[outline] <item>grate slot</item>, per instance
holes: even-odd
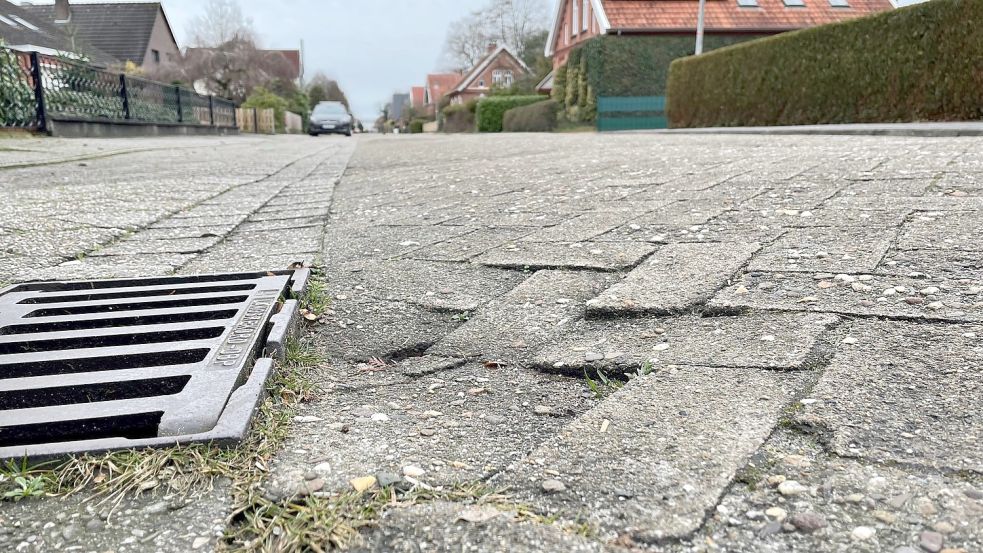
[[[167,315],[155,315],[106,319],[97,319],[81,320],[77,319],[52,322],[13,325],[0,328],[0,335],[13,335],[109,328],[196,322],[222,320],[230,319],[237,314],[238,310],[223,310],[219,311],[210,311],[178,313]]]
[[[172,377],[102,383],[24,390],[0,391],[0,411],[9,410],[80,404],[174,395],[180,393],[191,379],[191,375],[181,375]]]
[[[100,301],[116,299],[138,298],[147,297],[213,293],[247,291],[255,289],[255,284],[244,284],[240,285],[195,287],[189,288],[167,288],[155,290],[145,290],[77,295],[59,295],[30,297],[17,303],[21,304],[43,304]]]
[[[74,338],[66,338],[50,340],[37,340],[20,342],[0,343],[0,355],[10,355],[73,349],[84,349],[108,347],[118,347],[184,341],[204,340],[219,337],[225,332],[225,327],[207,327],[171,331],[123,334]]]
[[[24,317],[29,318],[76,315],[98,313],[108,313],[120,311],[132,311],[213,305],[223,305],[241,303],[247,300],[249,296],[228,296],[224,297],[210,297],[190,299],[127,303],[64,307],[35,310]]]
[[[19,446],[46,442],[53,443],[114,438],[122,438],[136,440],[156,437],[159,424],[164,412],[153,412],[65,421],[59,421],[0,427],[0,447]]]
[[[141,279],[129,279],[80,282],[47,282],[23,284],[15,287],[11,292],[61,292],[118,288],[160,286],[234,281],[239,280],[253,280],[264,277],[273,276],[277,273],[267,273],[245,273],[189,276]]]
[[[204,360],[211,350],[206,348],[172,351],[164,351],[124,355],[92,357],[17,363],[0,364],[0,379],[8,379],[108,371],[160,367],[198,363]]]

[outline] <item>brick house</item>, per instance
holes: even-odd
[[[546,57],[552,57],[554,70],[565,64],[571,50],[592,38],[601,35],[693,35],[695,40],[699,2],[695,0],[557,0],[546,48]],[[761,36],[837,22],[894,9],[890,0],[706,0],[704,31],[706,35],[724,34],[729,35],[742,34]]]
[[[479,61],[469,72],[465,74],[448,94],[452,104],[463,104],[473,99],[486,96],[494,88],[500,87],[507,88],[513,85],[517,79],[530,74],[530,69],[505,46],[490,44],[486,56]]]
[[[81,45],[83,50],[89,47],[96,51],[108,53],[120,64],[131,62],[145,70],[152,71],[164,64],[180,62],[181,54],[160,2],[122,3],[100,3],[70,4],[68,0],[56,0],[54,5],[37,5],[25,4],[20,6],[27,12],[58,28],[74,43]]]
[[[426,84],[424,88],[424,100],[425,108],[428,114],[434,115],[440,102],[457,84],[461,80],[462,75],[458,73],[447,73],[443,74],[428,74],[426,80]]]
[[[425,105],[425,87],[421,86],[413,86],[410,90],[410,106],[416,110],[422,110]]]

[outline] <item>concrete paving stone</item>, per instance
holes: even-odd
[[[278,221],[292,219],[305,219],[315,217],[323,217],[326,221],[328,210],[327,206],[321,208],[295,209],[287,212],[279,211],[259,211],[249,216],[248,220],[251,222],[257,222],[274,220]]]
[[[257,202],[254,198],[251,203],[240,201],[206,204],[200,204],[185,210],[175,213],[171,217],[177,219],[187,219],[246,216],[253,212],[262,205],[262,201]]]
[[[836,316],[824,314],[755,313],[739,316],[701,318],[690,316],[667,318],[588,320],[573,323],[563,337],[549,344],[536,355],[533,364],[541,370],[579,376],[601,370],[609,375],[619,373],[633,374],[648,366],[652,370],[659,370],[665,365],[692,365],[714,367],[751,367],[781,369],[806,369],[809,361],[818,361],[822,354],[815,350],[819,337],[839,320]],[[707,348],[708,341],[714,346]]]
[[[323,316],[324,323],[317,326],[316,341],[329,358],[338,358],[361,362],[377,357],[384,359],[416,355],[425,350],[458,327],[464,320],[459,314],[436,313],[417,306],[401,302],[379,300],[366,296],[348,296],[346,287],[336,288],[329,282],[332,300],[329,309]]]
[[[504,227],[502,228],[480,228],[469,233],[455,237],[433,245],[421,248],[407,254],[408,258],[436,261],[465,262],[494,248],[510,243],[514,243],[535,230],[529,227]]]
[[[396,227],[368,226],[355,222],[343,224],[329,224],[325,230],[324,243],[325,262],[332,264],[370,258],[391,258],[405,255],[420,249],[467,233],[470,229],[458,227],[440,226]]]
[[[363,542],[351,550],[362,553],[416,553],[420,551],[451,551],[465,553],[497,553],[507,551],[515,553],[540,553],[548,551],[562,551],[572,553],[613,553],[626,550],[581,537],[570,530],[564,531],[559,524],[545,524],[515,521],[519,516],[513,512],[504,512],[487,522],[473,523],[461,519],[462,515],[467,518],[475,506],[443,502],[387,511],[378,527],[365,534]]]
[[[181,265],[178,272],[182,274],[205,274],[227,272],[244,272],[284,270],[298,265],[311,266],[318,264],[320,257],[320,252],[316,251],[288,253],[282,253],[276,250],[268,251],[255,251],[245,250],[229,243],[223,243],[198,256],[191,259],[185,264]]]
[[[643,544],[688,536],[698,530],[740,470],[771,433],[784,406],[801,391],[806,382],[803,376],[752,369],[714,369],[707,367],[679,367],[660,374],[636,378],[563,429],[558,436],[546,442],[491,481],[513,487],[517,498],[541,512],[583,520],[600,527],[602,533],[627,534]],[[566,491],[543,493],[542,482],[551,477],[565,484]]]
[[[764,247],[752,260],[749,266],[750,271],[790,271],[852,273],[870,272],[875,269],[892,244],[897,232],[895,228],[843,227],[814,227],[802,229],[790,229],[774,242]]]
[[[911,212],[912,208],[880,209],[873,209],[837,207],[828,207],[824,205],[815,210],[802,212],[797,220],[790,221],[790,226],[814,227],[831,227],[835,228],[852,227],[873,228],[871,227],[897,228],[903,223]]]
[[[456,357],[471,357],[482,356],[487,360],[503,360],[510,363],[523,362],[532,356],[540,345],[547,342],[573,322],[584,315],[583,302],[608,285],[610,277],[588,272],[542,270],[537,272],[507,294],[490,302],[463,325],[428,350],[429,354]]]
[[[180,228],[193,228],[215,226],[235,227],[245,220],[247,216],[231,215],[226,216],[203,217],[187,218],[173,218],[162,219],[153,223],[149,228],[161,229]]]
[[[809,395],[817,401],[806,406],[797,419],[829,434],[829,443],[837,455],[883,462],[894,462],[955,471],[963,470],[983,474],[983,443],[979,438],[979,406],[983,398],[983,382],[978,371],[983,362],[983,325],[936,325],[882,321],[857,321],[847,329],[857,343],[837,350],[829,367]]]
[[[271,220],[256,222],[252,222],[246,221],[236,227],[237,232],[244,233],[250,233],[286,230],[315,227],[319,229],[323,230],[326,222],[323,217],[312,217],[314,218]]]
[[[810,436],[779,429],[757,453],[711,515],[705,527],[687,540],[663,549],[669,553],[713,551],[716,544],[726,544],[728,551],[757,551],[765,553],[805,552],[830,553],[847,551],[904,553],[924,550],[919,545],[919,537],[924,531],[944,530],[944,546],[947,551],[983,551],[983,502],[966,495],[983,489],[980,478],[965,479],[958,476],[894,465],[869,463],[830,455]],[[825,525],[814,531],[787,530],[769,512],[786,516],[784,522],[806,513],[819,518]],[[798,482],[806,491],[796,495],[782,495],[775,484],[767,483],[770,476],[774,482],[784,479]],[[859,542],[850,535],[861,526],[875,529],[872,539]]]
[[[575,243],[555,242],[528,242],[518,241],[495,248],[475,258],[472,262],[495,267],[522,269],[591,269],[601,271],[618,271],[634,267],[656,249],[652,245],[635,242],[579,242]]]
[[[588,312],[596,315],[639,313],[662,314],[682,312],[696,307],[708,300],[718,289],[730,280],[760,247],[757,243],[706,243],[702,244],[671,244],[663,247],[619,282],[595,298],[587,302]]]
[[[568,219],[570,215],[562,215],[554,213],[515,211],[508,212],[506,211],[490,212],[483,210],[477,210],[472,213],[463,213],[458,217],[447,221],[442,224],[451,226],[492,227],[546,227],[559,224]]]
[[[983,300],[978,292],[979,285],[971,282],[881,275],[845,275],[846,280],[836,279],[831,274],[777,273],[756,272],[745,275],[716,294],[709,303],[710,309],[729,312],[755,309],[828,312],[849,315],[966,322],[983,320]],[[934,287],[939,289],[933,293],[921,293]]]
[[[92,256],[64,262],[58,265],[26,271],[17,276],[17,280],[76,280],[145,277],[167,275],[195,257],[189,254],[170,254],[150,254],[107,256],[98,257]]]
[[[87,227],[69,231],[47,232],[26,232],[20,231],[0,234],[0,250],[14,254],[37,258],[72,258],[78,255],[95,250],[104,244],[111,242],[126,233],[121,229],[108,229]]]
[[[168,215],[169,211],[164,209],[152,210],[140,210],[126,209],[116,210],[104,208],[93,212],[78,212],[60,215],[59,218],[70,223],[107,229],[124,229],[135,230],[146,226]],[[196,222],[203,219],[195,219]]]
[[[286,229],[243,232],[235,231],[226,237],[223,246],[255,252],[278,253],[309,252],[321,250],[324,231],[323,227],[315,226],[306,227],[290,228]]]
[[[190,239],[220,237],[224,236],[231,232],[237,225],[228,225],[206,226],[188,226],[161,228],[152,227],[141,229],[126,238],[131,240],[167,240]]]
[[[407,302],[430,310],[460,313],[474,311],[489,301],[506,293],[524,280],[528,275],[513,271],[505,271],[477,266],[410,260],[395,260],[386,262],[377,261],[355,262],[326,267],[326,275],[334,290],[339,290],[346,296],[366,295],[382,300]]]
[[[541,441],[555,434],[573,417],[587,411],[596,401],[584,395],[584,386],[581,382],[523,370],[517,367],[487,367],[478,362],[465,366],[409,380],[397,373],[391,373],[392,383],[367,388],[325,387],[316,400],[303,406],[298,416],[320,418],[315,424],[296,423],[287,442],[277,458],[266,486],[266,490],[289,492],[291,484],[300,481],[303,474],[326,462],[331,467],[320,474],[325,483],[325,491],[350,489],[349,480],[383,471],[401,474],[403,466],[412,465],[426,471],[418,480],[432,486],[476,481],[520,460]],[[539,414],[534,408],[539,404],[554,408],[550,415]]]
[[[105,501],[105,497],[89,497],[86,492],[66,498],[13,502],[6,501],[0,504],[0,550],[23,553],[58,551],[113,551],[121,553],[138,553],[146,551],[169,553],[184,553],[194,550],[207,550],[218,545],[230,513],[231,489],[226,481],[216,481],[211,490],[194,490],[188,497],[177,493],[164,495],[157,490],[125,497],[117,504]]]
[[[927,275],[931,278],[938,278],[956,280],[968,279],[983,284],[983,256],[978,252],[958,250],[944,250],[928,249],[920,250],[889,251],[877,268],[876,273],[883,274],[905,276],[915,273]]]
[[[770,209],[775,210],[779,209],[800,211],[814,210],[836,194],[843,187],[843,183],[830,182],[819,179],[799,180],[773,184],[765,191],[741,204],[742,208],[755,210]]]
[[[956,250],[983,252],[983,211],[970,211],[966,212],[918,212],[903,226],[898,238],[897,247],[902,250],[923,249]]]
[[[95,256],[175,253],[191,254],[201,252],[220,242],[223,238],[215,237],[181,238],[174,239],[152,240],[128,238],[92,252],[88,255]]]
[[[545,228],[522,238],[523,241],[538,242],[582,242],[609,231],[623,224],[632,217],[632,213],[623,211],[609,212],[588,212],[567,220],[557,225]]]
[[[641,225],[652,224],[679,225],[684,226],[702,224],[734,207],[734,203],[725,197],[715,197],[707,199],[679,200],[632,219],[629,224],[633,223]]]

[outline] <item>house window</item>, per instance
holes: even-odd
[[[513,72],[510,70],[499,70],[493,70],[492,76],[493,86],[498,86],[507,88],[512,86],[514,78]]]
[[[804,7],[805,5],[804,0],[783,0],[785,6],[788,7]]]
[[[589,0],[583,0],[582,10],[582,30],[586,32],[588,30],[589,22]]]
[[[738,5],[742,7],[758,7],[758,5],[757,0],[737,0]]]
[[[484,88],[485,86],[485,82],[483,79],[479,81],[479,87]]]
[[[158,63],[159,64],[161,59],[159,50],[152,50],[152,55],[154,63]]]
[[[830,6],[835,7],[843,7],[847,8],[850,7],[848,1],[846,0],[829,0]]]
[[[579,26],[578,1],[574,0],[571,2],[572,8],[571,29],[571,33],[575,36],[578,32]]]

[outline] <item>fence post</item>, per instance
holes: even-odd
[[[233,106],[232,112],[233,118],[233,127],[237,129],[238,129],[239,125],[238,116],[238,109],[235,108],[234,103]]]
[[[209,94],[209,108],[210,122],[211,126],[215,127],[214,101],[214,96]]]
[[[176,101],[177,108],[178,122],[183,124],[183,112],[182,107],[180,86],[175,86],[174,88],[176,95],[177,103]]]
[[[120,74],[120,83],[122,102],[124,114],[124,118],[128,120],[131,119],[129,96],[128,95],[126,74]]]
[[[32,78],[34,82],[34,90],[36,105],[36,115],[38,123],[38,131],[43,132],[48,132],[48,127],[46,115],[46,110],[40,58],[38,52],[31,52],[30,57]]]
[[[258,117],[258,108],[253,108],[254,130],[254,134],[259,134]]]

